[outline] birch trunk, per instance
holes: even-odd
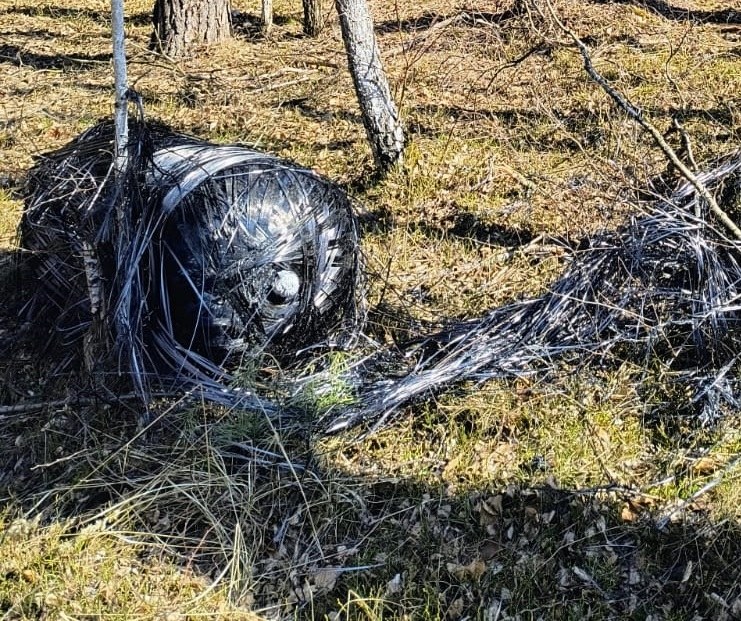
[[[261,27],[263,35],[267,35],[271,32],[273,23],[273,9],[272,0],[262,0],[261,7],[261,20],[262,22]]]
[[[405,143],[405,136],[398,112],[391,96],[389,85],[383,69],[379,49],[375,37],[372,18],[365,0],[335,0],[348,61],[360,107],[364,125],[373,153],[375,164],[381,174],[385,173],[402,160]]]

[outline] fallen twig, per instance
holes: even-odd
[[[684,127],[678,119],[674,117],[673,122],[675,129],[679,132],[683,147],[685,150],[687,159],[692,167],[692,172],[697,172],[699,168],[695,159],[691,142],[688,134]]]
[[[141,399],[141,394],[132,392],[127,394],[115,395],[115,397],[107,399],[99,396],[93,397],[71,397],[63,399],[47,401],[39,401],[12,405],[0,406],[0,416],[15,414],[21,414],[50,408],[65,407],[73,405],[78,406],[94,405],[99,403],[108,404]],[[150,395],[154,398],[173,396],[168,392],[156,392]]]
[[[672,518],[672,517],[688,508],[691,504],[695,502],[702,496],[709,492],[720,484],[731,471],[741,464],[741,455],[738,455],[731,461],[710,481],[704,485],[690,496],[682,501],[676,506],[666,513],[656,524],[659,530],[664,530]]]

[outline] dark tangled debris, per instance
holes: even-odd
[[[131,122],[130,167],[121,186],[113,181],[113,124],[104,121],[58,151],[43,155],[28,175],[26,206],[20,227],[21,246],[31,251],[38,286],[25,312],[33,325],[50,319],[53,347],[66,349],[70,364],[79,356],[81,344],[92,331],[95,315],[102,314],[107,333],[93,338],[110,339],[121,369],[130,374],[144,396],[153,385],[198,387],[204,398],[255,407],[272,407],[247,391],[230,395],[226,369],[262,352],[288,361],[298,350],[337,338],[350,338],[357,327],[358,232],[348,199],[338,187],[305,168],[244,147],[215,145],[173,132],[162,126]],[[118,222],[121,210],[129,221]]]
[[[421,353],[402,377],[361,386],[359,406],[328,423],[332,432],[351,426],[364,419],[374,422],[376,428],[388,421],[402,404],[429,391],[461,381],[516,377],[554,368],[559,361],[574,364],[613,362],[630,358],[647,369],[660,364],[668,375],[691,390],[691,399],[703,421],[718,418],[724,407],[739,408],[738,360],[741,353],[741,244],[713,223],[708,210],[690,184],[683,184],[670,198],[656,201],[620,229],[600,234],[577,249],[564,272],[542,297],[517,302],[495,309],[482,318],[453,324],[444,330],[421,340]],[[741,153],[737,153],[698,178],[718,194],[719,204],[741,212]]]
[[[250,391],[231,388],[229,370],[266,353],[294,371],[296,386],[306,384],[312,349],[351,344],[362,326],[358,229],[346,195],[332,183],[289,162],[239,146],[218,146],[175,133],[162,126],[132,123],[131,165],[123,186],[116,185],[111,176],[113,124],[102,122],[59,151],[42,156],[30,173],[20,241],[31,253],[38,287],[25,312],[32,325],[49,324],[53,347],[67,352],[72,362],[90,335],[112,341],[117,368],[130,375],[144,398],[155,384],[166,391],[196,389],[205,400],[275,412],[278,406]],[[718,226],[690,184],[684,184],[667,198],[656,201],[620,229],[598,235],[575,251],[564,273],[542,297],[502,306],[480,319],[452,322],[440,331],[392,350],[379,346],[350,367],[343,379],[356,390],[354,404],[326,414],[315,423],[322,432],[336,432],[363,424],[377,428],[390,422],[404,404],[459,382],[515,377],[551,369],[557,363],[608,362],[630,358],[648,368],[659,364],[674,380],[689,387],[702,419],[716,419],[727,407],[737,408],[740,332],[741,246]],[[732,216],[741,211],[741,153],[736,153],[699,177]],[[95,315],[105,317],[106,334],[95,334]],[[118,222],[115,213],[123,200],[128,222]]]

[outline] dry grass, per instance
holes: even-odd
[[[149,429],[136,428],[137,412],[77,400],[25,412],[0,412],[0,449],[8,464],[0,473],[0,612],[7,618],[241,618],[256,609],[264,618],[639,619],[741,618],[740,419],[735,412],[715,429],[701,428],[679,413],[659,382],[638,392],[636,368],[626,367],[576,375],[463,387],[413,409],[414,415],[369,439],[306,439],[299,429],[275,430],[260,417],[187,403],[159,404]],[[572,242],[627,217],[627,192],[667,169],[662,156],[584,75],[576,48],[534,9],[510,16],[510,2],[427,0],[420,4],[379,0],[373,4],[381,46],[411,139],[405,167],[380,183],[371,183],[371,163],[334,18],[318,41],[300,37],[300,4],[275,1],[279,24],[268,42],[244,21],[233,41],[176,64],[147,52],[149,0],[128,0],[130,79],[144,97],[147,115],[209,139],[249,143],[313,167],[346,185],[372,217],[365,235],[371,301],[383,304],[373,316],[377,335],[404,328],[398,317],[472,316],[503,302],[541,291],[560,270],[562,258],[552,238]],[[59,146],[112,109],[107,0],[0,0],[0,246],[10,248],[21,207],[14,195],[35,153]],[[636,102],[677,148],[682,145],[671,119],[682,120],[699,162],[732,150],[741,138],[740,26],[670,19],[630,3],[560,2],[560,15],[588,41],[599,69]],[[37,374],[33,361],[20,361],[24,373],[4,372],[0,395],[15,402],[21,394],[49,395],[53,381]],[[680,6],[699,11],[722,10],[724,3],[698,0]],[[234,3],[250,20],[259,13],[257,2]],[[345,397],[340,385],[324,397],[323,408]]]

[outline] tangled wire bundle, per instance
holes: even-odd
[[[113,124],[106,121],[90,129],[62,149],[42,156],[28,176],[26,207],[20,227],[22,246],[32,252],[38,286],[26,312],[34,324],[53,317],[51,328],[54,346],[70,346],[68,360],[72,361],[86,335],[115,341],[115,350],[144,394],[152,381],[196,385],[212,400],[224,400],[226,374],[224,370],[259,352],[287,360],[299,350],[335,338],[350,338],[355,328],[358,267],[358,233],[347,197],[338,187],[310,171],[277,158],[239,146],[218,146],[173,132],[162,126],[132,122],[128,172],[118,184],[112,171],[114,145]],[[107,334],[94,333],[96,316],[102,317]],[[241,392],[242,403],[251,395]]]
[[[39,288],[28,314],[33,318],[52,317],[59,344],[78,344],[94,325],[96,313],[106,317],[121,359],[128,360],[129,371],[145,394],[151,377],[199,387],[205,399],[272,410],[278,407],[250,392],[229,389],[227,368],[241,364],[245,357],[267,351],[284,361],[319,342],[352,338],[359,327],[359,249],[357,226],[345,194],[331,182],[285,161],[241,147],[214,145],[155,126],[134,125],[129,172],[123,184],[112,182],[112,125],[103,122],[64,148],[43,157],[29,175],[29,193],[21,229],[23,245],[34,253]],[[574,252],[563,274],[542,297],[508,304],[479,319],[452,321],[442,330],[391,350],[380,345],[348,370],[343,379],[355,388],[355,402],[316,421],[321,432],[336,432],[363,424],[387,425],[405,403],[461,381],[516,377],[553,369],[557,361],[576,363],[633,359],[648,368],[659,363],[673,379],[689,386],[702,418],[717,418],[727,406],[738,407],[737,361],[741,352],[741,243],[727,237],[691,184],[685,183],[669,197],[652,203],[620,229],[593,237]],[[736,153],[698,177],[733,216],[741,210],[741,153]],[[307,376],[299,366],[297,383]],[[117,216],[123,203],[126,222]]]
[[[421,352],[401,377],[362,384],[358,405],[326,422],[329,431],[337,431],[368,420],[377,428],[390,420],[402,404],[439,387],[466,380],[482,381],[495,378],[511,378],[554,369],[558,361],[574,364],[593,362],[603,364],[632,359],[648,370],[660,364],[666,376],[688,388],[697,413],[706,421],[720,417],[724,407],[740,408],[738,366],[741,346],[741,241],[729,238],[722,226],[715,223],[708,207],[690,183],[684,183],[668,198],[651,203],[622,227],[587,240],[576,250],[562,276],[541,297],[517,302],[495,309],[481,319],[455,323],[416,344]],[[718,203],[737,217],[741,212],[741,151],[699,176],[699,181],[716,193]]]

